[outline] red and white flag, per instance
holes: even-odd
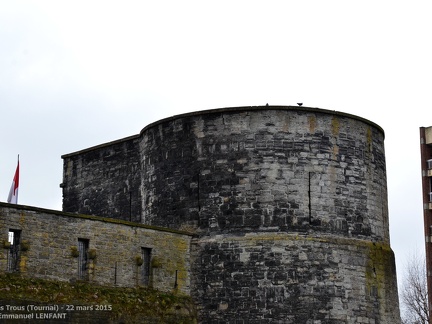
[[[17,166],[17,167],[10,190],[7,202],[13,204],[17,204],[18,202],[18,196],[19,178],[19,160]]]

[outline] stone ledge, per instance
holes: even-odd
[[[279,241],[283,240],[298,241],[308,241],[312,242],[334,244],[344,246],[353,246],[368,247],[374,246],[386,249],[391,250],[390,243],[383,241],[372,241],[369,239],[349,238],[331,235],[322,234],[316,235],[310,235],[302,233],[272,232],[258,232],[250,233],[250,232],[243,235],[226,234],[200,237],[199,243],[212,242],[220,242],[225,240],[234,241],[272,241],[270,240]]]

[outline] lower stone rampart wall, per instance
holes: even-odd
[[[200,319],[202,323],[373,323],[400,323],[394,256],[388,244],[355,239],[337,238],[333,236],[314,236],[279,233],[254,233],[240,236],[226,235],[218,235],[211,237],[204,237],[199,241],[195,253],[196,261],[193,265],[193,287],[192,295],[201,302]]]
[[[80,280],[79,273],[79,257],[77,253],[78,238],[88,240],[88,262],[85,268],[86,274],[85,280],[104,285],[129,287],[149,285],[157,289],[168,291],[175,288],[185,293],[189,293],[190,287],[190,278],[189,274],[190,264],[190,249],[191,235],[184,232],[161,229],[153,227],[97,217],[65,213],[24,206],[15,206],[0,203],[0,240],[2,244],[0,248],[0,272],[8,271],[8,259],[10,259],[10,248],[8,243],[8,235],[11,230],[20,231],[20,240],[19,263],[16,269],[26,276],[52,280],[69,281]],[[151,249],[150,272],[148,284],[144,282],[143,269],[139,259],[142,255],[142,248]]]
[[[134,287],[142,284],[141,271],[136,259],[143,247],[152,249],[150,285],[157,289],[167,291],[176,288],[183,293],[190,294],[197,304],[200,323],[312,323],[316,324],[333,323],[400,323],[394,254],[387,242],[339,237],[335,235],[273,232],[225,234],[198,237],[194,237],[186,232],[163,229],[111,219],[51,211],[38,208],[0,203],[0,272],[8,271],[8,233],[12,230],[20,230],[21,248],[18,270],[23,276],[63,281],[78,281],[78,260],[71,247],[76,247],[78,239],[88,239],[90,249],[95,257],[89,259],[87,280],[92,283],[110,286]]]

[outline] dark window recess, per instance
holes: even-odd
[[[150,282],[150,273],[151,265],[150,267],[151,259],[151,248],[142,248],[142,257],[143,261],[142,268],[142,283],[143,285],[148,286]]]
[[[432,202],[431,197],[432,199],[432,194],[431,196],[432,190],[432,177],[429,177],[429,202]]]
[[[10,242],[10,247],[8,255],[8,261],[7,265],[8,269],[6,269],[10,272],[15,272],[19,271],[20,255],[20,246],[21,234],[21,230],[15,230],[11,229],[9,230],[8,239],[9,244]]]
[[[83,280],[87,279],[88,269],[88,258],[89,240],[87,239],[78,239],[78,249],[79,253],[78,260],[78,275],[79,279],[83,279]]]

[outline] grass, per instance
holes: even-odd
[[[121,320],[126,323],[142,323],[144,318],[148,318],[150,323],[196,323],[196,312],[194,304],[190,297],[176,292],[162,292],[148,287],[127,288],[100,286],[87,282],[81,281],[73,283],[22,277],[20,274],[8,273],[0,275],[0,299],[10,301],[54,305],[92,306],[105,309],[108,313],[111,320]]]

